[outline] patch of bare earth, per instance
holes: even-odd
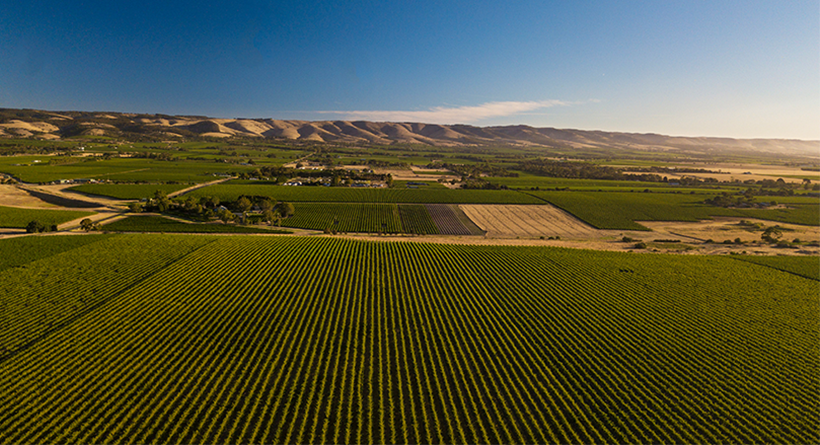
[[[57,209],[58,207],[41,200],[22,190],[17,185],[4,184],[0,184],[0,206],[21,208],[38,209]]]

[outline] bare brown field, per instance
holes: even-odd
[[[0,206],[11,207],[37,209],[58,209],[59,207],[48,203],[33,196],[15,185],[3,184],[0,187]]]
[[[460,208],[490,237],[504,237],[523,236],[527,237],[556,236],[576,238],[588,238],[600,236],[599,232],[603,232],[594,228],[552,205],[461,205]]]

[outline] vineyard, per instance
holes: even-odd
[[[634,221],[696,221],[718,216],[750,217],[789,223],[812,225],[820,224],[820,201],[810,198],[802,198],[802,203],[787,209],[738,209],[718,207],[702,204],[709,195],[695,195],[662,193],[594,192],[543,192],[527,192],[545,200],[599,229],[649,230]]]
[[[4,207],[0,206],[0,227],[17,228],[25,228],[29,222],[36,220],[47,226],[56,225],[94,214],[90,212],[71,210],[28,209],[20,208]]]
[[[421,189],[401,189],[340,187],[280,186],[268,184],[236,184],[231,182],[204,187],[186,194],[197,197],[212,196],[218,197],[222,201],[233,201],[242,196],[266,196],[279,201],[298,202],[340,202],[363,203],[460,203],[535,204],[543,203],[542,200],[526,194],[509,190],[466,190],[441,188]]]
[[[420,234],[438,234],[439,232],[427,209],[424,205],[408,205],[399,205],[399,211],[403,228],[405,233]]]
[[[189,187],[187,184],[84,184],[69,188],[68,190],[94,195],[104,196],[119,199],[139,199],[153,197],[155,192],[159,190],[167,194]]]
[[[342,232],[371,232],[398,233],[402,232],[402,224],[397,206],[393,204],[360,204],[296,203],[295,208],[295,215],[283,220],[281,225],[287,227],[320,230],[329,229]]]
[[[286,233],[293,233],[290,231],[253,227],[238,225],[226,225],[219,223],[198,224],[181,222],[158,216],[131,216],[103,225],[102,230],[110,232],[156,232],[179,233]]]
[[[820,258],[813,256],[756,256],[738,255],[731,258],[767,266],[780,270],[816,280],[820,280]]]
[[[561,249],[366,242],[331,238],[223,237],[168,235],[115,235],[0,271],[3,355],[0,364],[0,443],[818,443],[820,347],[817,342],[819,282],[765,266],[723,257],[646,255]],[[63,237],[36,237],[44,245]],[[0,240],[0,251],[9,252],[8,240]]]
[[[429,204],[425,206],[438,229],[439,233],[447,235],[480,235],[484,232],[477,226],[460,210],[444,204]],[[461,214],[464,218],[460,218]]]

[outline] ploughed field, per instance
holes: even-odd
[[[0,443],[193,443],[564,443],[737,442],[816,443],[820,438],[818,319],[818,275],[799,276],[819,261],[814,256],[782,263],[775,258],[760,265],[730,257],[643,255],[563,249],[372,242],[327,238],[154,235],[89,235],[0,240],[0,282]],[[13,261],[12,251],[33,245],[39,253]]]

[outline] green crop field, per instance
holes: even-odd
[[[57,225],[86,216],[92,215],[94,212],[88,212],[69,210],[29,209],[16,208],[0,206],[0,227],[15,228],[25,228],[29,222],[36,220],[47,226],[53,225]]]
[[[59,236],[52,240],[45,242],[39,237],[30,236],[18,237],[3,240],[0,244],[0,271],[13,267],[20,266],[38,259],[48,257],[105,239],[111,235],[100,235],[72,236]]]
[[[739,255],[732,258],[766,266],[816,280],[820,280],[820,259],[816,256],[753,256]]]
[[[539,204],[541,200],[523,193],[507,190],[455,190],[443,188],[421,189],[385,189],[342,187],[279,186],[266,184],[240,184],[222,183],[195,190],[184,196],[217,196],[223,201],[233,201],[242,196],[266,196],[281,201],[306,202],[342,202],[365,203],[468,203],[509,204]]]
[[[3,342],[0,369],[0,443],[796,443],[819,443],[820,345],[817,341],[820,282],[765,266],[723,257],[650,255],[532,247],[500,247],[368,242],[329,238],[156,235],[117,235],[0,272],[0,338]],[[59,237],[36,237],[42,243],[59,242]]]
[[[529,192],[569,212],[586,222],[601,229],[649,230],[634,221],[653,221],[657,220],[680,221],[696,221],[714,216],[742,216],[734,210],[701,204],[705,196],[699,195],[647,193],[584,192]]]
[[[555,205],[584,221],[600,229],[649,230],[634,221],[696,221],[717,216],[751,217],[782,222],[809,225],[820,225],[820,202],[793,205],[791,209],[731,209],[702,204],[707,195],[659,193],[599,192],[576,192],[534,191],[529,193]],[[769,199],[758,199],[765,202]],[[770,199],[777,200],[777,196]]]
[[[426,206],[422,205],[416,205],[407,204],[399,206],[399,212],[401,219],[404,233],[421,234],[438,234],[439,231]]]
[[[233,172],[243,172],[252,171],[255,167],[220,163],[209,161],[165,161],[137,158],[116,158],[110,159],[77,157],[68,159],[58,159],[46,156],[27,156],[25,157],[8,157],[0,159],[0,172],[8,173],[25,182],[49,182],[61,179],[77,179],[81,178],[108,179],[115,181],[132,182],[136,181],[200,183],[215,180],[214,174]]]
[[[295,208],[295,214],[281,222],[282,227],[289,227],[319,230],[330,229],[343,232],[374,232],[397,233],[402,232],[402,222],[399,216],[397,204],[339,204],[317,203],[296,203]]]
[[[229,224],[204,224],[186,223],[169,219],[163,217],[146,215],[144,216],[132,216],[103,225],[101,230],[113,232],[156,232],[179,233],[286,233],[293,233],[289,231],[276,229],[272,230],[263,228]]]
[[[137,236],[112,236],[88,235],[90,243],[82,246],[82,241],[62,239],[84,237],[79,235],[34,237],[28,247],[57,253],[49,257],[28,255],[32,262],[20,262],[0,272],[0,292],[3,310],[0,314],[0,360],[6,361],[8,355],[20,352],[36,341],[64,325],[76,320],[125,289],[172,263],[176,259],[212,240],[202,237],[178,237],[150,238]],[[11,249],[22,246],[16,239],[0,240],[0,251],[13,256]],[[67,244],[74,244],[73,248],[67,248]]]
[[[820,205],[815,204],[788,204],[789,208],[781,209],[771,209],[767,210],[761,209],[744,209],[740,210],[745,216],[780,222],[819,226],[820,224]]]
[[[368,203],[364,204],[344,203],[295,203],[295,213],[292,217],[282,220],[281,225],[287,227],[320,230],[330,229],[338,232],[348,232],[437,234],[438,231],[424,205],[400,204],[376,204]]]
[[[120,199],[139,199],[153,197],[156,191],[160,190],[168,194],[181,190],[190,186],[187,184],[85,184],[69,188],[68,190],[94,195],[105,196]]]

